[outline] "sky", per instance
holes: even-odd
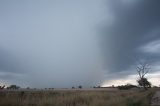
[[[63,88],[81,85],[85,87],[89,87],[99,85],[106,86],[130,83],[136,84],[136,79],[138,79],[136,69],[137,61],[145,61],[150,64],[151,68],[147,76],[146,76],[153,85],[160,85],[159,81],[160,75],[160,34],[160,6],[160,0],[90,0],[33,0],[35,1],[29,0],[0,0],[0,76],[0,84],[7,84],[5,85],[15,84],[24,87],[33,87],[42,88],[46,87]]]

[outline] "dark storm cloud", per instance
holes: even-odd
[[[158,0],[137,0],[133,2],[132,0],[131,1],[123,0],[115,0],[111,1],[111,0],[106,3],[110,3],[109,7],[111,12],[113,16],[113,20],[112,24],[103,28],[103,33],[101,37],[101,43],[104,59],[104,67],[105,69],[110,71],[111,72],[116,72],[128,70],[130,66],[134,64],[135,62],[135,58],[137,57],[141,59],[150,58],[151,56],[152,60],[154,60],[160,56],[158,55],[153,54],[149,54],[141,52],[138,48],[150,42],[160,39],[160,33],[151,33],[160,29],[160,1]]]

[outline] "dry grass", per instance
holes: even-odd
[[[56,91],[52,90],[54,91],[25,91],[24,93],[21,91],[10,91],[0,92],[0,106],[149,106],[150,98],[153,93],[153,91],[151,90],[145,91],[129,90],[123,91],[115,90],[117,91],[95,90],[78,90]]]

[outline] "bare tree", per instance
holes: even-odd
[[[151,87],[151,83],[146,79],[148,78],[145,78],[145,76],[150,70],[151,69],[149,64],[145,62],[139,62],[139,63],[136,68],[139,76],[139,80],[137,81],[141,87],[142,85],[144,89],[147,89],[147,87]]]
[[[5,87],[5,85],[1,86],[0,85],[0,90],[4,89]]]

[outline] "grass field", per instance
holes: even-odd
[[[149,106],[151,97],[152,97],[154,90],[143,91],[135,90],[53,90],[49,91],[1,91],[0,94],[0,106]]]

